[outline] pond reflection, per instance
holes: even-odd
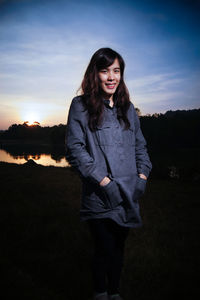
[[[3,147],[5,149],[0,149],[0,161],[11,163],[23,164],[25,163],[30,159],[34,160],[37,164],[40,164],[44,166],[49,166],[64,167],[69,166],[68,162],[66,160],[63,148],[46,146],[35,146],[31,145],[27,146],[28,145],[19,146],[7,145]]]

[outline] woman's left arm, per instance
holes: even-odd
[[[142,133],[140,126],[140,122],[137,114],[134,108],[134,113],[135,133],[135,144],[136,162],[137,170],[140,177],[144,179],[147,179],[152,168],[152,165],[148,154],[146,145],[146,141]]]

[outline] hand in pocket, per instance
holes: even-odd
[[[123,200],[121,196],[121,194],[119,188],[117,184],[114,180],[111,180],[107,185],[103,186],[102,187],[103,190],[105,194],[108,201],[109,208],[114,208],[120,204]]]

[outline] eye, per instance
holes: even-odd
[[[120,73],[120,69],[115,69],[114,73],[115,72],[116,73]]]
[[[103,73],[107,73],[107,71],[108,70],[104,69],[99,72]]]

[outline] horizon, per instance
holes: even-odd
[[[23,121],[23,123],[14,123],[10,124],[7,128],[4,129],[0,128],[0,131],[5,131],[9,129],[12,125],[24,125],[25,123],[30,123],[28,124],[26,125],[29,127],[37,126],[39,124],[40,127],[50,127],[62,125],[65,126],[67,122],[65,123],[60,123],[51,125],[45,124],[44,125],[41,123],[37,121],[34,121],[31,123],[28,122],[30,121]],[[140,117],[143,117],[148,116],[152,117],[156,115],[164,115],[168,112],[186,111],[199,110],[200,110],[200,106],[199,108],[194,108],[184,109],[168,110],[163,113],[159,113],[157,112],[150,114],[146,113],[148,114],[141,114]],[[33,125],[35,124],[33,123],[39,123],[37,124]]]
[[[121,54],[126,63],[125,76],[125,82],[128,88],[131,100],[141,111],[142,115],[158,113],[164,113],[170,110],[179,110],[198,109],[200,105],[200,88],[199,84],[200,72],[200,45],[199,41],[200,31],[200,0],[186,1],[182,0],[142,0],[126,1],[115,0],[96,2],[91,0],[81,1],[59,0],[55,1],[51,0],[0,0],[0,78],[1,82],[0,101],[0,127],[2,131],[7,129],[10,123],[22,123],[26,121],[32,122],[36,120],[43,126],[54,126],[54,124],[66,124],[69,106],[81,83],[86,68],[93,53],[101,47],[108,47],[112,48]]]

